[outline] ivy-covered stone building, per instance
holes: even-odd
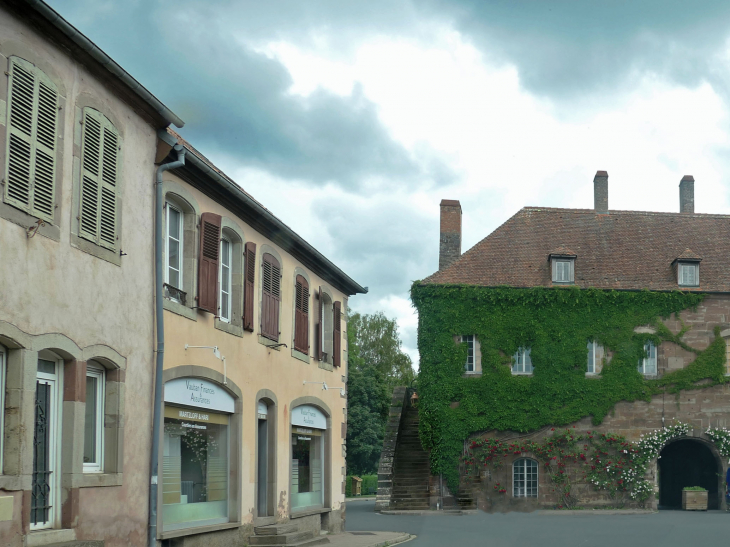
[[[458,201],[442,200],[439,271],[413,285],[411,295],[419,314],[418,340],[420,360],[418,415],[421,441],[431,460],[431,504],[472,503],[485,510],[526,510],[541,507],[680,507],[683,487],[700,486],[708,490],[708,508],[725,508],[725,477],[730,451],[730,370],[727,347],[730,340],[730,216],[694,213],[694,178],[686,175],[680,182],[680,213],[608,210],[608,173],[596,172],[594,209],[524,208],[468,251],[461,255],[461,208]]]

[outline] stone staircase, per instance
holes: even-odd
[[[330,543],[329,539],[325,536],[320,535],[314,530],[301,531],[297,523],[289,522],[284,523],[261,526],[254,528],[254,535],[249,538],[249,542],[251,546],[286,547],[308,547]]]
[[[404,408],[395,449],[390,509],[401,510],[429,510],[429,491],[430,475],[429,454],[422,448],[419,436],[419,417],[417,409],[406,403],[408,407]]]

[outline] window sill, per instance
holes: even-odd
[[[117,486],[122,486],[123,482],[123,473],[110,473],[86,472],[79,476],[79,479],[76,485],[79,488],[108,487]]]
[[[318,367],[321,369],[332,372],[334,368],[333,364],[328,362],[329,361],[321,360],[323,361],[318,361]]]
[[[466,378],[473,377],[481,377],[483,372],[479,371],[468,371],[463,373],[462,377]]]
[[[329,508],[319,507],[321,508],[313,508],[291,513],[290,515],[290,519],[300,518],[317,514],[327,513],[333,511]]]
[[[292,348],[292,357],[293,357],[299,360],[308,364],[310,363],[310,356],[298,350]]]
[[[533,376],[534,373],[530,372],[516,372],[512,371],[511,374],[514,376]]]
[[[221,320],[216,318],[214,322],[214,325],[216,329],[220,330],[232,335],[239,337],[243,337],[243,327],[227,322]]]
[[[184,317],[193,321],[197,321],[197,316],[196,311],[183,305],[168,298],[163,298],[163,309]]]
[[[596,373],[586,372],[585,375],[586,378],[596,378],[594,379],[600,378],[600,373]]]
[[[0,202],[0,218],[4,219],[20,226],[26,230],[35,226],[38,218],[30,215],[3,202]],[[37,234],[58,242],[60,241],[60,226],[46,222],[43,226],[37,229]],[[4,185],[0,185],[0,188],[4,188]]]
[[[76,529],[48,529],[42,530],[30,531],[26,537],[26,541],[25,545],[28,547],[37,547],[55,544],[65,544],[76,541]]]
[[[158,534],[158,539],[164,540],[179,537],[199,534],[237,528],[241,527],[242,523],[239,522],[228,523],[196,527],[192,528],[185,528],[177,530],[172,530]]]
[[[31,489],[31,475],[0,475],[0,490],[12,491],[29,490]]]
[[[273,350],[280,351],[282,346],[279,342],[274,341],[259,334],[258,337],[258,342],[263,345]]]
[[[658,379],[658,374],[642,374],[642,376],[646,379],[652,380],[653,379]]]
[[[81,251],[111,263],[117,266],[121,266],[121,257],[118,251],[113,251],[100,246],[88,240],[82,238],[76,234],[72,233],[70,237],[71,246]]]

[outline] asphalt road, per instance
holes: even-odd
[[[412,547],[506,546],[572,547],[576,546],[607,547],[694,547],[705,541],[708,547],[730,545],[730,513],[716,512],[663,511],[649,514],[602,514],[589,510],[582,514],[566,514],[559,512],[555,514],[526,513],[487,514],[480,511],[475,514],[459,515],[382,515],[374,512],[374,501],[347,501],[347,531],[400,531],[414,534],[419,537],[403,546]]]

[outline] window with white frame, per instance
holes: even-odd
[[[465,335],[461,337],[462,343],[465,343],[467,346],[467,357],[465,365],[465,372],[475,372],[475,335]]]
[[[3,454],[4,422],[4,399],[6,388],[5,377],[6,379],[6,353],[2,345],[0,348],[0,475],[2,474]]]
[[[83,464],[84,472],[103,472],[103,455],[104,411],[105,373],[104,368],[89,361],[87,365],[86,386],[86,398],[84,440]]]
[[[647,341],[644,346],[644,356],[640,362],[638,371],[645,375],[657,375],[657,349],[652,341]]]
[[[570,259],[552,259],[553,271],[552,281],[556,283],[572,283],[574,280],[574,260]]]
[[[513,464],[513,497],[538,497],[538,466],[537,461],[525,458],[517,459]]]
[[[231,280],[232,251],[233,245],[228,239],[222,237],[221,241],[219,287],[220,285],[220,296],[219,300],[220,306],[219,316],[220,320],[227,322],[231,322],[231,297],[232,293]]]
[[[699,286],[699,263],[684,263],[680,262],[678,265],[678,281],[680,286],[685,286],[694,287]]]
[[[513,356],[512,374],[531,374],[534,370],[531,359],[531,349],[520,347]]]
[[[587,344],[588,353],[587,368],[587,374],[598,374],[598,343],[595,341],[589,341]]]
[[[167,260],[167,266],[165,269],[165,283],[173,289],[167,291],[167,296],[177,301],[181,300],[180,299],[179,291],[181,291],[183,286],[183,213],[169,202],[166,205],[166,243],[165,252]]]

